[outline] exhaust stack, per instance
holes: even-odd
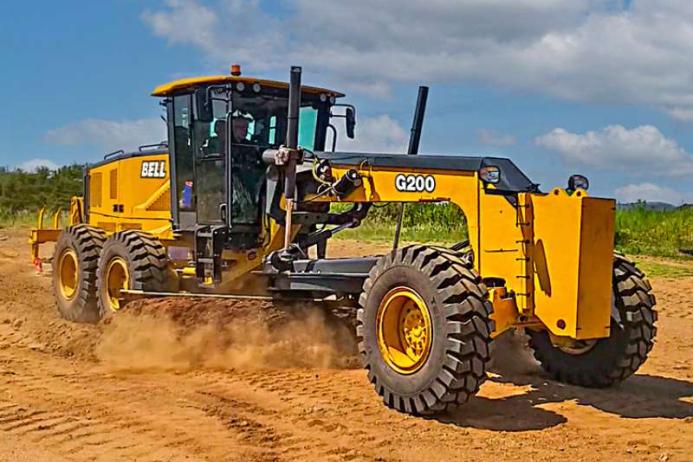
[[[284,240],[284,253],[288,253],[291,239],[292,215],[293,211],[296,180],[296,167],[300,157],[298,150],[299,118],[299,113],[301,98],[301,80],[302,68],[297,66],[292,66],[290,73],[286,142],[284,148],[286,153],[285,174],[285,188],[284,192],[286,204],[285,231]]]
[[[429,87],[425,86],[420,86],[419,88],[416,106],[410,135],[410,138],[407,155],[414,155],[418,154],[420,139],[427,101]],[[393,250],[398,249],[404,213],[405,203],[401,203],[397,220],[393,244]]]

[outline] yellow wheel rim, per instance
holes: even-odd
[[[114,257],[109,263],[106,270],[106,283],[107,297],[110,303],[110,307],[114,311],[120,310],[120,302],[121,290],[129,288],[129,276],[127,267],[127,263],[122,257]]]
[[[419,370],[426,362],[430,353],[432,338],[431,317],[425,302],[419,294],[411,288],[403,287],[398,287],[389,291],[385,296],[379,306],[376,319],[378,345],[384,360],[389,367],[402,374],[412,374]]]
[[[65,299],[70,300],[74,298],[77,291],[79,280],[77,255],[73,249],[66,249],[60,254],[59,265],[59,283],[61,294]]]

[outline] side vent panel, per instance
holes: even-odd
[[[90,180],[90,201],[92,207],[102,207],[102,173],[99,172],[91,174]]]
[[[110,199],[116,200],[118,197],[118,168],[110,170],[109,187],[110,185]]]
[[[153,211],[166,211],[170,210],[170,190],[166,190],[166,192],[160,195],[146,210]]]

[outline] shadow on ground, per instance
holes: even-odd
[[[504,385],[511,385],[522,388],[511,391],[510,395],[497,398],[478,396],[452,413],[438,418],[440,422],[462,426],[501,431],[528,431],[549,428],[566,422],[567,418],[560,413],[544,408],[544,404],[571,402],[629,419],[654,418],[677,419],[693,419],[693,381],[652,375],[636,374],[617,386],[606,389],[593,389],[564,384],[548,378],[534,360],[522,337],[518,335],[498,339],[498,345],[494,353],[491,367],[492,375],[489,381]]]

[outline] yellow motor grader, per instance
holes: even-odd
[[[336,119],[345,119],[346,136],[354,137],[355,107],[338,102],[345,95],[332,90],[301,85],[301,68],[292,68],[289,83],[242,76],[235,66],[231,74],[178,80],[153,90],[167,110],[168,142],[127,153],[119,151],[85,168],[84,197],[72,199],[69,227],[32,230],[32,254],[37,261],[41,242],[56,241],[52,262],[54,290],[61,316],[77,322],[95,322],[118,311],[129,298],[150,296],[220,296],[317,303],[352,311],[362,363],[372,384],[388,406],[411,414],[432,414],[466,402],[485,380],[491,340],[509,329],[525,329],[538,362],[556,379],[581,386],[605,387],[626,379],[644,363],[655,337],[655,300],[646,277],[627,258],[614,253],[615,201],[588,195],[586,177],[571,176],[568,187],[542,191],[508,158],[336,152]],[[468,241],[448,248],[431,244],[397,246],[388,254],[359,258],[328,258],[330,237],[365,221],[373,204],[392,203],[451,203],[461,208],[468,222]],[[418,102],[409,153],[416,154],[426,97]]]

